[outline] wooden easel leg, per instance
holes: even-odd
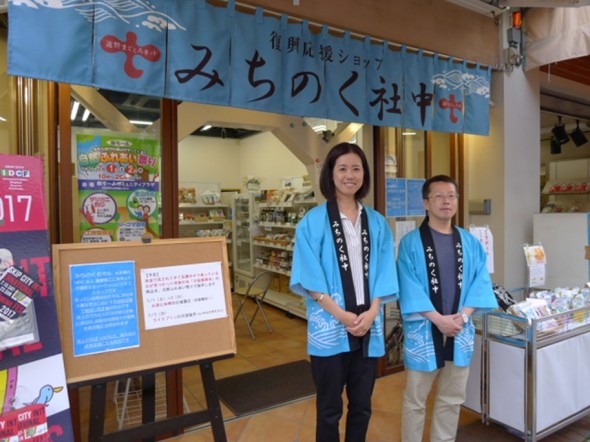
[[[150,374],[142,376],[142,423],[145,424],[155,422],[156,418],[156,401],[155,374]],[[145,442],[151,442],[155,441],[155,438],[144,439]]]
[[[89,441],[99,441],[104,434],[105,409],[106,405],[106,383],[92,384],[91,391],[90,416],[89,429]]]
[[[81,442],[82,440],[81,432],[80,409],[80,401],[79,388],[75,387],[68,387],[68,391],[72,420],[73,434],[75,442]]]
[[[204,363],[200,365],[201,375],[208,409],[211,414],[211,426],[215,442],[225,442],[227,441],[221,408],[212,363]]]

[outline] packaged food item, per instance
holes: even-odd
[[[527,298],[527,299],[513,305],[508,309],[508,313],[533,320],[545,318],[551,316],[552,312],[546,300],[534,298]],[[559,323],[555,319],[551,318],[543,321],[539,321],[537,325],[537,331],[541,333],[548,333],[557,331],[561,328]],[[523,324],[519,322],[515,321],[519,327],[523,328]]]

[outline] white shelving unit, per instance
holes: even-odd
[[[288,285],[288,279],[290,275],[295,232],[296,226],[307,210],[316,205],[316,201],[310,200],[299,201],[296,200],[278,203],[261,203],[256,206],[258,222],[252,238],[254,265],[256,271],[268,270],[275,273],[279,282],[267,293],[266,302],[295,316],[306,319],[306,309],[304,299],[290,292]]]

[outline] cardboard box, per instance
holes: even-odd
[[[280,284],[278,275],[274,275],[271,281],[270,288],[270,290],[278,292],[280,291]]]
[[[288,276],[284,275],[279,275],[279,291],[283,293],[289,293],[290,289],[290,279]]]

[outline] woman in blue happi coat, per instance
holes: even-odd
[[[369,193],[370,175],[366,156],[358,144],[340,143],[329,152],[321,170],[320,189],[327,202],[309,211],[297,227],[291,278],[291,290],[307,299],[308,347],[314,380],[317,388],[317,411],[316,442],[339,442],[339,421],[343,412],[342,392],[346,386],[348,402],[345,442],[361,442],[365,440],[371,414],[371,398],[375,380],[378,358],[385,354],[383,313],[382,304],[397,299],[398,286],[395,262],[393,234],[385,218],[373,209],[362,205],[360,201]]]

